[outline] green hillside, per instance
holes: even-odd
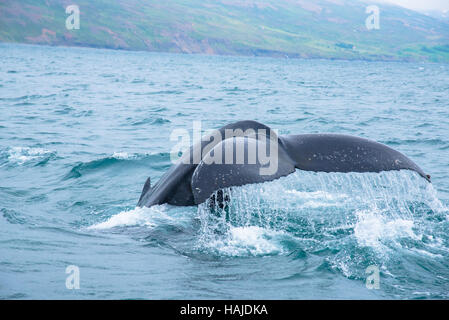
[[[282,56],[312,58],[431,61],[449,62],[449,23],[399,7],[380,5],[380,30],[367,30],[365,20],[368,16],[364,9],[373,2],[338,0],[183,0],[74,0],[0,0],[0,41],[27,43],[171,52],[239,55]],[[80,30],[67,30],[65,23],[67,16],[64,9],[75,2],[80,8]]]

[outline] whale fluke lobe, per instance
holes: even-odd
[[[425,174],[423,170],[403,154],[383,144],[363,138],[334,134],[309,134],[278,136],[276,132],[264,125],[255,121],[240,121],[225,126],[205,136],[182,156],[178,163],[173,165],[152,188],[148,177],[138,203],[140,207],[166,203],[181,206],[188,206],[202,203],[211,197],[215,192],[225,188],[274,180],[293,173],[296,169],[319,172],[376,172],[396,170],[413,170],[430,182],[430,176]]]
[[[415,171],[428,180],[427,175],[411,160],[401,153],[385,145],[368,139],[346,135],[328,134],[305,134],[303,135],[289,135],[281,137],[282,142],[285,149],[295,163],[296,168],[307,171],[328,172],[376,172],[396,170],[410,170]]]
[[[277,139],[274,141],[264,137],[258,140],[246,137],[236,137],[223,141],[214,147],[213,152],[217,153],[218,148],[223,157],[221,163],[210,163],[209,159],[210,155],[206,155],[196,168],[193,174],[191,182],[193,195],[195,200],[195,204],[200,204],[209,198],[211,194],[218,190],[229,187],[275,180],[276,179],[294,172],[296,168],[283,149],[276,154],[270,156],[276,156],[276,165],[271,172],[267,170],[264,175],[262,169],[270,169],[268,164],[263,165],[262,159],[258,155],[260,149],[269,150],[271,143],[278,143]],[[244,150],[243,155],[249,155],[253,149],[255,151],[254,161],[243,161],[243,163],[238,163],[235,150]],[[233,161],[225,162],[225,155],[230,149],[234,149],[233,156]]]

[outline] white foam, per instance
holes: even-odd
[[[158,225],[158,220],[171,220],[173,219],[166,214],[166,206],[163,205],[159,206],[153,206],[150,208],[142,207],[136,207],[135,209],[127,211],[123,211],[111,217],[107,220],[103,222],[88,227],[88,229],[110,229],[115,227],[132,226],[145,226],[151,228],[153,228]]]
[[[204,245],[208,248],[218,252],[219,254],[229,256],[254,256],[274,254],[278,254],[284,252],[279,240],[285,233],[254,226],[249,226],[247,227],[231,227],[225,237],[205,242]]]
[[[381,251],[384,247],[382,242],[386,240],[397,240],[401,238],[410,238],[414,240],[421,240],[421,236],[415,234],[413,230],[414,225],[414,221],[410,220],[385,216],[379,210],[360,210],[356,212],[358,220],[354,228],[354,234],[360,246],[367,246]]]
[[[133,157],[134,156],[130,155],[126,152],[114,152],[112,156],[114,158],[120,160],[127,160]]]
[[[51,151],[41,148],[19,147],[13,147],[8,150],[8,157],[9,161],[14,162],[18,164],[23,164],[30,161],[42,158],[43,157],[47,156],[52,153]]]

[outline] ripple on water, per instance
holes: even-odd
[[[4,209],[0,209],[0,211],[2,214],[3,218],[5,218],[7,222],[8,222],[12,224],[21,224],[23,225],[27,223],[27,221],[23,215],[16,211],[15,210],[3,208]]]
[[[166,124],[171,122],[170,120],[163,118],[157,117],[159,118],[147,118],[133,122],[132,124],[133,126],[148,125],[148,124],[153,125],[161,125]]]

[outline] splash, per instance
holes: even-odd
[[[398,219],[388,219],[388,215],[385,215],[381,212],[360,210],[362,211],[356,211],[357,218],[357,222],[354,227],[354,234],[360,246],[370,247],[381,253],[388,248],[382,244],[382,241],[394,240],[402,237],[405,238],[409,238],[415,240],[421,240],[423,235],[417,235],[414,231],[414,220]]]
[[[201,226],[199,240],[199,247],[211,251],[234,255],[252,255],[281,253],[286,251],[282,244],[287,239],[294,239],[301,249],[309,253],[331,248],[338,251],[349,252],[353,246],[362,251],[366,248],[376,256],[384,258],[392,251],[400,247],[403,241],[419,241],[433,229],[427,220],[436,216],[447,217],[447,210],[439,200],[434,187],[413,171],[395,171],[376,173],[319,173],[297,170],[294,174],[269,182],[225,189],[216,193],[206,202],[198,206],[198,216]],[[367,263],[372,259],[372,255],[365,253],[366,259],[359,257]],[[253,243],[257,238],[262,247],[256,248]],[[226,203],[215,200],[226,198]],[[347,264],[343,268],[351,268]]]

